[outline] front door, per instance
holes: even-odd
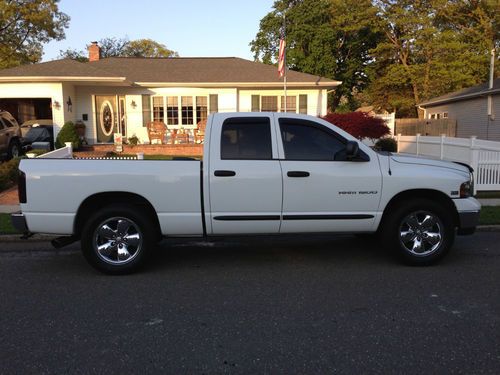
[[[280,232],[284,233],[303,232],[337,232],[370,231],[374,222],[380,199],[382,182],[379,164],[376,158],[371,159],[364,153],[364,158],[354,161],[345,160],[345,147],[347,140],[337,133],[332,128],[312,121],[300,119],[291,119],[283,117],[279,119],[279,124],[284,157],[281,163],[283,174],[283,219]]]
[[[212,230],[212,234],[273,233],[279,233],[282,204],[282,181],[280,164],[277,158],[277,146],[275,133],[272,129],[271,117],[239,114],[239,116],[219,114],[213,119],[210,137],[209,186],[209,195]]]
[[[96,113],[96,121],[97,127],[96,131],[98,143],[113,143],[114,133],[119,132],[119,125],[117,100],[116,96],[110,96],[112,95],[104,96],[99,95],[95,97]]]

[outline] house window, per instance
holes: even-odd
[[[260,112],[260,95],[252,95],[251,98],[251,111],[254,112]]]
[[[168,96],[167,99],[167,124],[170,125],[176,125],[179,123],[178,104],[178,97],[174,96]]]
[[[262,96],[262,103],[261,110],[264,112],[277,112],[278,110],[278,100],[277,96]]]
[[[436,114],[430,114],[430,119],[436,119]]]
[[[216,94],[211,94],[209,95],[210,105],[210,113],[214,113],[218,112],[218,95]]]
[[[196,121],[199,122],[207,119],[208,111],[208,102],[207,97],[203,96],[197,96],[196,99]]]
[[[151,122],[151,102],[150,95],[142,95],[142,109],[143,127],[146,127],[149,122]]]
[[[307,114],[307,94],[303,94],[299,95],[299,113],[302,114]]]
[[[448,112],[443,112],[442,117],[443,118],[448,118]]]
[[[163,97],[159,96],[155,96],[154,98],[153,96],[153,121],[159,121],[163,122],[164,120],[164,108]]]
[[[286,101],[286,112],[289,112],[296,113],[296,97],[294,96],[287,96]],[[281,96],[280,105],[281,103],[280,110],[281,112],[285,112],[285,107],[284,96]]]
[[[182,96],[181,99],[182,122],[183,125],[191,125],[195,122],[193,117],[194,113],[193,108],[193,98],[189,96]]]

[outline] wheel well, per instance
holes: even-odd
[[[442,205],[446,210],[452,213],[453,217],[453,222],[456,227],[459,223],[458,213],[452,199],[445,194],[441,192],[436,190],[424,189],[413,189],[411,190],[403,191],[394,196],[385,207],[382,218],[381,223],[382,224],[389,213],[399,204],[403,201],[409,200],[417,198],[425,198]]]
[[[100,193],[87,197],[81,204],[77,211],[74,226],[74,234],[79,237],[86,221],[97,210],[109,205],[118,204],[133,206],[138,209],[143,210],[151,219],[155,225],[158,239],[161,239],[161,232],[157,214],[150,202],[145,198],[135,193],[123,192],[106,192],[104,193]]]

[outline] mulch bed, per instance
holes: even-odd
[[[0,205],[17,205],[19,204],[19,200],[18,195],[17,186],[15,186],[2,192],[0,192]]]

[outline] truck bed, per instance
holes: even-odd
[[[72,234],[74,229],[74,220],[80,204],[95,193],[118,192],[138,194],[150,202],[157,214],[163,235],[173,234],[190,236],[203,234],[201,211],[201,161],[189,160],[176,161],[154,160],[83,160],[61,159],[28,159],[22,161],[20,169],[27,175],[27,202],[20,204],[31,232],[61,234]]]

